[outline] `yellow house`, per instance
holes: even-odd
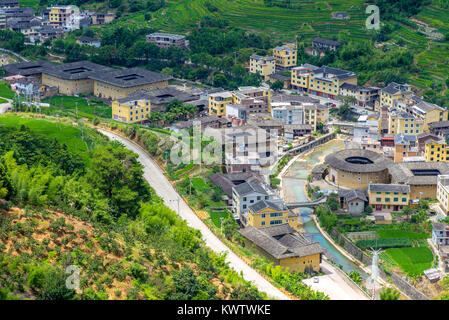
[[[420,118],[416,118],[412,115],[402,111],[394,110],[389,113],[388,126],[388,133],[394,135],[402,133],[406,135],[417,135],[423,132],[424,126],[424,121]]]
[[[129,123],[136,123],[144,121],[148,118],[151,112],[151,103],[148,99],[142,98],[143,99],[135,98],[124,98],[122,99],[114,100],[112,103],[112,119],[118,121]]]
[[[311,125],[315,131],[316,127],[317,128],[318,123],[322,123],[325,125],[328,121],[329,114],[328,107],[318,104],[303,104],[304,116],[304,124]]]
[[[297,50],[294,48],[287,46],[278,46],[280,47],[275,47],[273,50],[273,55],[276,59],[276,65],[279,67],[284,68],[288,68],[295,67],[297,63]]]
[[[61,8],[57,7],[53,7],[50,9],[49,16],[49,23],[60,24],[62,20],[61,14],[62,16]]]
[[[222,116],[226,114],[226,104],[230,103],[234,103],[234,96],[231,92],[227,91],[223,91],[221,92],[213,93],[209,95],[209,114],[211,115],[215,115]]]
[[[425,150],[424,155],[426,162],[449,162],[449,148],[445,141],[443,140],[439,140],[441,141],[426,143],[425,146]]]
[[[412,106],[408,108],[411,114],[418,118],[424,119],[423,120],[422,132],[429,132],[429,124],[433,122],[440,122],[448,120],[448,110],[434,104],[426,102],[418,98],[415,98],[416,102]]]
[[[402,184],[371,184],[371,182],[368,186],[368,193],[369,203],[372,207],[374,211],[401,211],[403,207],[409,205],[410,199],[410,186]]]
[[[248,207],[248,216],[247,223],[252,226],[256,228],[264,228],[284,224],[288,224],[297,231],[298,227],[298,216],[290,212],[282,201],[270,200],[262,200]]]
[[[398,84],[394,82],[393,82],[389,84],[384,88],[380,90],[379,103],[380,107],[385,106],[389,107],[393,107],[394,106],[394,102],[398,100],[404,99],[404,98],[413,94],[414,93],[409,90],[409,85],[405,84]]]
[[[274,264],[278,265],[291,272],[304,272],[311,273],[320,271],[320,266],[322,255],[325,251],[323,247],[317,242],[313,242],[297,232],[287,224],[285,224],[260,229],[250,226],[238,231],[245,239],[245,247],[252,249],[265,257]]]
[[[276,57],[253,55],[250,58],[250,70],[249,68],[250,73],[257,74],[257,73],[264,77],[266,79],[268,79],[269,75],[274,74],[275,72]]]
[[[332,99],[339,95],[341,85],[345,83],[357,85],[357,81],[358,75],[351,71],[326,66],[318,67],[320,68],[310,65],[305,65],[292,69],[291,78],[292,88],[316,95],[326,97]]]
[[[439,202],[440,206],[444,211],[446,214],[449,213],[449,175],[439,175],[437,179],[437,199]]]
[[[306,92],[308,92],[309,87],[310,75],[310,74],[313,70],[318,69],[318,67],[311,65],[306,64],[298,67],[293,68],[291,71],[291,84],[293,89],[300,90]]]

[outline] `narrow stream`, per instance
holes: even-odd
[[[312,153],[300,159],[292,164],[283,180],[285,189],[293,200],[298,202],[307,201],[307,199],[304,188],[308,174],[313,167],[320,162],[321,157],[334,151],[344,149],[344,142],[340,140],[332,140],[324,145],[315,149]],[[332,260],[338,265],[342,265],[344,271],[347,272],[356,271],[364,278],[369,277],[363,270],[359,269],[356,265],[337,250],[334,245],[325,238],[321,233],[310,216],[311,210],[310,208],[301,208],[300,210],[306,232],[314,241],[318,241],[330,254],[332,256]]]

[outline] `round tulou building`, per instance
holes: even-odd
[[[389,179],[389,167],[393,165],[393,161],[390,159],[379,153],[368,150],[358,149],[348,149],[332,153],[325,158],[325,162],[329,165],[329,180],[338,185],[339,187],[351,189],[364,189],[368,188],[369,183],[388,183]]]

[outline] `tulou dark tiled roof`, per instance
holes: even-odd
[[[443,162],[404,162],[402,163],[396,163],[392,165],[389,169],[390,174],[394,183],[413,185],[437,185],[437,174],[444,175],[449,174],[449,163]]]
[[[337,169],[349,172],[365,173],[374,172],[378,172],[386,169],[393,164],[392,160],[379,153],[373,151],[360,149],[347,149],[338,151],[326,156],[325,161],[330,166]],[[348,158],[361,158],[368,159],[370,163],[366,163],[362,164],[352,163],[347,161]]]
[[[240,230],[239,233],[272,256],[277,259],[281,259],[295,257],[303,257],[315,254],[320,254],[324,253],[324,248],[317,242],[312,242],[301,235],[294,232],[296,231],[287,224],[282,225],[260,229],[250,226]]]
[[[51,67],[44,69],[43,73],[62,79],[69,80],[75,80],[88,79],[92,76],[99,74],[106,74],[111,71],[116,70],[109,67],[87,61],[77,61],[79,62],[67,63],[60,65],[51,65]]]
[[[369,184],[368,189],[369,192],[391,192],[406,193],[410,193],[410,187],[409,185],[397,184]]]
[[[118,87],[124,88],[129,87],[140,86],[159,82],[171,80],[173,77],[159,73],[136,67],[127,69],[115,70],[108,72],[96,73],[90,76],[91,79],[99,81]]]
[[[34,61],[21,63],[9,64],[3,66],[4,69],[7,74],[14,75],[19,75],[28,76],[36,74],[42,73],[43,70],[49,68],[53,66],[53,64],[47,61],[43,60],[38,60],[40,61]]]

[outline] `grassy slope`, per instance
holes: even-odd
[[[82,158],[89,162],[88,151],[97,143],[102,143],[98,135],[93,134],[93,130],[87,127],[84,128],[84,142],[81,138],[81,131],[79,127],[72,126],[70,120],[66,125],[62,119],[60,124],[46,120],[10,115],[0,115],[0,126],[19,127],[24,124],[35,133],[42,134],[50,138],[56,138],[61,143],[67,144],[68,148],[80,154]]]

